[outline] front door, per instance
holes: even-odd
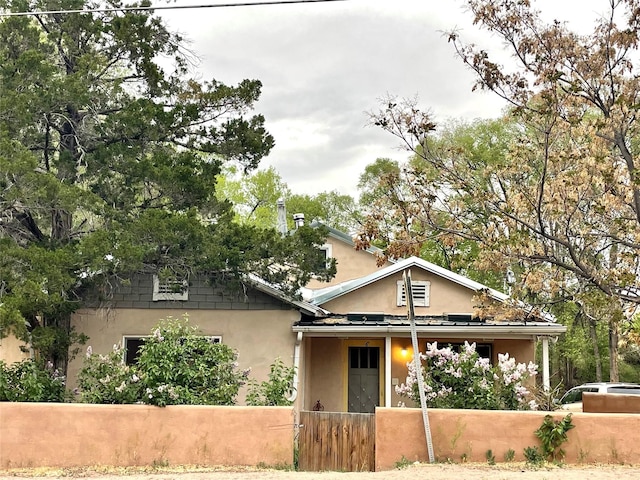
[[[367,346],[350,346],[348,349],[349,366],[348,364],[348,411],[356,413],[375,413],[375,407],[380,404],[379,391],[379,368],[380,348]]]

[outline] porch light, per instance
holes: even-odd
[[[401,355],[404,359],[405,358],[408,356],[408,349],[407,347],[403,347],[401,350]]]

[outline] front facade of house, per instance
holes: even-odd
[[[303,317],[292,329],[303,336],[304,365],[300,375],[306,379],[301,401],[303,409],[322,408],[327,411],[372,412],[376,406],[395,406],[406,400],[395,393],[395,385],[405,382],[408,371],[406,364],[413,358],[410,326],[405,299],[403,273],[410,270],[419,350],[425,351],[427,343],[436,341],[442,345],[451,344],[454,348],[466,342],[476,342],[478,353],[496,362],[499,353],[508,353],[519,362],[535,361],[536,342],[540,340],[547,357],[540,369],[544,381],[548,383],[548,341],[565,331],[565,327],[548,319],[530,318],[480,320],[476,315],[477,296],[482,291],[495,302],[503,302],[508,296],[416,257],[377,267],[374,247],[368,251],[355,251],[350,238],[340,232],[331,229],[325,247],[337,259],[339,275],[330,283],[312,283],[306,295],[307,301],[326,310],[328,315],[320,318]],[[353,267],[358,264],[360,274]]]
[[[72,323],[76,331],[87,334],[93,353],[109,353],[115,344],[125,344],[128,362],[144,337],[149,335],[160,319],[188,315],[190,324],[198,327],[201,333],[238,350],[239,369],[251,368],[251,377],[259,381],[267,380],[270,366],[278,356],[286,364],[297,367],[291,397],[298,409],[346,412],[371,412],[378,406],[396,406],[401,400],[393,386],[405,382],[408,362],[413,356],[403,279],[405,270],[411,274],[419,350],[424,351],[427,342],[458,345],[465,341],[476,342],[479,353],[495,362],[499,353],[508,353],[520,362],[535,361],[536,342],[541,341],[544,353],[548,351],[548,341],[564,332],[566,328],[548,319],[533,318],[512,320],[490,319],[481,322],[475,315],[478,292],[485,292],[492,301],[503,302],[505,295],[418,258],[376,265],[376,248],[357,252],[350,237],[330,228],[324,249],[328,257],[337,258],[337,275],[329,284],[312,280],[303,293],[303,300],[294,300],[256,278],[248,278],[237,288],[228,288],[223,282],[213,285],[205,278],[191,278],[183,285],[164,285],[151,275],[135,275],[127,285],[118,285],[106,307],[98,302],[74,313]],[[73,389],[84,358],[82,351],[68,366],[68,386]],[[10,343],[6,338],[0,349],[0,359],[12,354],[4,347]],[[241,390],[237,403],[244,404],[245,392]],[[542,381],[548,382],[548,365]],[[540,371],[545,371],[543,357]]]
[[[251,369],[251,377],[261,381],[267,378],[270,366],[278,356],[285,362],[290,362],[293,356],[296,336],[290,327],[301,317],[299,302],[284,301],[277,295],[277,291],[261,284],[254,285],[250,282],[234,287],[225,286],[223,281],[213,286],[208,278],[192,277],[180,291],[164,286],[153,275],[136,275],[125,285],[118,285],[106,305],[90,305],[73,314],[72,324],[76,331],[86,334],[93,353],[104,354],[112,350],[115,344],[123,344],[127,352],[127,360],[131,361],[137,347],[143,338],[149,335],[160,320],[168,317],[181,318],[186,314],[190,325],[197,327],[200,333],[230,346],[238,351],[239,369]],[[77,375],[82,366],[85,355],[81,353],[68,364],[68,386],[73,389],[77,384]],[[239,404],[244,404],[244,390],[237,399]],[[307,314],[313,315],[316,309],[312,308]]]

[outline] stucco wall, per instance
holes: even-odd
[[[455,461],[486,462],[486,453],[490,448],[497,462],[504,461],[504,456],[509,449],[515,450],[515,461],[524,461],[523,451],[525,447],[541,445],[533,432],[539,428],[547,412],[530,412],[429,409],[429,418],[434,454],[437,461]],[[608,463],[640,463],[640,415],[575,413],[573,417],[574,428],[568,432],[568,442],[562,446],[566,453],[565,461],[570,464],[599,462]],[[412,408],[401,409],[377,408],[376,413],[376,470],[390,470],[403,456],[410,461],[428,461],[428,453],[420,409]],[[553,417],[560,420],[565,414],[561,412],[552,412]]]
[[[21,351],[21,347],[25,347],[24,342],[19,341],[15,336],[11,335],[10,336],[0,339],[0,360],[8,364],[21,361],[28,358],[30,353]]]
[[[351,312],[382,312],[395,315],[406,315],[406,307],[397,305],[397,282],[402,280],[402,273],[397,273],[350,293],[339,297],[321,306],[335,313],[345,314]],[[456,284],[452,282],[419,269],[414,269],[412,276],[412,281],[430,281],[430,305],[426,307],[415,307],[415,315],[441,315],[445,313],[473,313],[474,292],[465,287]]]
[[[52,466],[65,467],[96,465],[128,465],[179,464],[224,465],[291,464],[293,460],[293,409],[289,407],[240,407],[172,406],[163,408],[141,405],[106,405],[15,403],[0,403],[0,468]],[[523,461],[523,448],[540,444],[533,432],[540,426],[547,412],[525,412],[430,409],[429,416],[434,451],[437,461],[486,461],[486,453],[490,448],[497,462],[503,461],[505,453],[511,449],[516,452],[515,461]],[[568,442],[563,444],[567,463],[640,463],[640,415],[617,414],[576,413],[572,415],[575,428],[568,432]],[[420,409],[378,408],[376,412],[376,470],[390,470],[403,456],[410,461],[429,461]],[[564,416],[564,412],[553,412],[557,420]]]
[[[313,289],[322,288],[332,285],[364,276],[374,272],[381,268],[377,266],[376,257],[372,254],[368,252],[355,250],[354,245],[343,242],[332,237],[328,237],[325,243],[330,244],[332,249],[331,256],[337,260],[337,272],[335,277],[329,282],[321,282],[313,279],[306,287]],[[383,266],[391,265],[387,261]]]
[[[515,358],[517,362],[522,363],[535,362],[535,342],[531,340],[517,340],[497,339],[493,341],[493,361],[497,362],[498,358],[498,354],[503,354],[508,353],[510,357]],[[539,365],[540,372],[543,365]]]
[[[240,407],[172,406],[163,408],[141,405],[113,405],[0,403],[0,468],[11,468],[45,466],[66,467],[96,465],[115,465],[119,466],[160,464],[237,465],[256,465],[262,461],[267,465],[293,464],[293,409],[288,407]]]
[[[238,362],[241,369],[251,368],[251,377],[260,381],[266,380],[271,363],[279,356],[286,365],[293,365],[295,335],[291,329],[292,323],[299,318],[299,313],[292,310],[190,310],[189,315],[189,324],[198,327],[203,335],[221,335],[223,342],[239,352]],[[97,310],[85,309],[74,314],[72,324],[78,332],[82,332],[90,337],[87,345],[91,345],[93,353],[106,353],[112,350],[114,344],[120,343],[125,335],[138,336],[149,335],[160,319],[170,316],[178,318],[188,311],[176,309],[131,309]],[[77,384],[77,375],[82,365],[84,354],[79,354],[68,366],[68,386],[73,389]],[[243,404],[245,395],[243,390],[238,398],[238,403]]]
[[[305,408],[311,410],[318,400],[327,412],[332,411],[337,412],[344,411],[343,401],[344,393],[343,387],[344,381],[344,360],[342,348],[342,340],[337,338],[311,338],[306,340],[310,346],[309,367],[310,376],[307,381],[309,387]]]
[[[625,413],[640,414],[640,395],[612,394],[603,394],[584,392],[582,399],[583,411],[594,413]]]

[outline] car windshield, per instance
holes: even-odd
[[[561,399],[560,402],[562,404],[566,404],[580,402],[582,401],[582,396],[584,392],[598,392],[598,387],[575,387],[567,392]]]

